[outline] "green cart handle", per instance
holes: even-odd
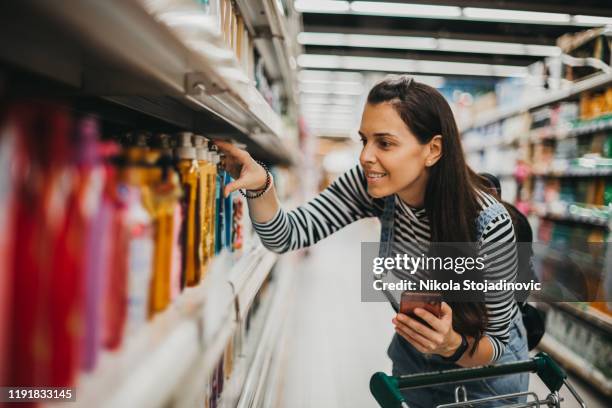
[[[481,367],[452,369],[420,374],[398,376],[398,377],[389,376],[381,372],[374,373],[370,381],[370,390],[377,401],[382,408],[401,408],[405,400],[399,390],[427,387],[443,384],[454,383],[526,372],[536,372],[551,392],[556,392],[562,387],[567,376],[564,370],[546,353],[540,352],[533,358],[528,360]]]

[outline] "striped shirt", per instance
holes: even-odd
[[[384,198],[374,198],[367,193],[367,182],[361,166],[357,165],[342,175],[327,188],[307,203],[290,211],[279,210],[271,220],[265,223],[252,223],[265,247],[277,253],[281,253],[306,247],[314,244],[349,224],[366,217],[379,217],[382,213],[384,205]],[[512,221],[508,213],[504,211],[486,225],[478,243],[480,249],[479,256],[495,260],[494,264],[486,262],[486,279],[503,279],[509,282],[516,281],[517,254],[513,245],[499,245],[516,242]],[[518,310],[512,291],[488,292],[485,299],[488,318],[485,334],[491,341],[494,352],[492,361],[497,360],[502,354],[509,339],[509,328]],[[428,217],[425,209],[417,209],[410,207],[395,194],[396,206],[394,225],[394,242],[418,243],[426,243],[430,241],[430,230]],[[498,202],[493,197],[485,193],[479,193],[479,203],[483,209]],[[414,279],[414,276],[398,276],[402,279]]]

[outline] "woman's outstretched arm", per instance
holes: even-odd
[[[375,216],[373,198],[367,194],[367,182],[360,166],[355,166],[341,176],[326,189],[307,203],[290,211],[285,211],[281,208],[273,186],[261,197],[248,200],[249,211],[254,228],[267,248],[279,253],[306,247],[312,245],[358,219]],[[226,187],[225,194],[240,188],[259,189],[265,185],[266,175],[265,170],[244,151],[226,143],[217,143],[226,154],[226,163],[229,163],[230,173],[237,179]]]

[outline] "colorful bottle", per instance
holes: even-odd
[[[108,270],[108,265],[111,260],[109,250],[112,237],[110,228],[111,222],[112,205],[106,191],[107,178],[111,175],[102,161],[105,145],[98,143],[99,127],[96,119],[92,117],[87,117],[80,120],[78,132],[81,148],[80,169],[82,178],[87,178],[88,185],[84,187],[84,201],[89,223],[84,239],[85,252],[84,265],[85,317],[81,361],[81,368],[85,371],[91,371],[95,367],[101,344],[101,316],[106,274]]]
[[[115,176],[109,179],[106,188],[106,193],[110,200],[112,206],[111,227],[110,225],[112,240],[109,251],[111,260],[108,270],[104,297],[102,337],[104,347],[110,350],[114,350],[120,347],[124,336],[127,317],[128,279],[129,262],[128,257],[128,248],[130,240],[130,232],[127,215],[129,203],[129,195],[130,189],[127,182],[129,169],[124,157],[121,161],[111,168]]]
[[[174,234],[175,212],[179,204],[180,192],[180,184],[178,175],[173,166],[173,158],[170,154],[167,135],[157,135],[154,150],[158,154],[149,158],[155,159],[152,167],[155,171],[151,180],[151,187],[152,195],[148,206],[153,218],[155,248],[154,253],[154,271],[150,289],[149,304],[149,316],[164,310],[171,301],[171,280],[173,265],[173,252],[176,248],[173,242]]]
[[[197,240],[197,236],[199,227],[198,190],[199,167],[196,157],[196,151],[191,142],[192,134],[188,132],[184,132],[179,134],[178,146],[175,150],[175,157],[179,160],[177,165],[183,190],[183,199],[182,201],[184,218],[181,231],[182,263],[182,271],[181,288],[188,286],[194,286],[199,282],[201,275],[201,269],[198,255]]]
[[[223,205],[224,201],[223,199],[224,177],[223,171],[219,165],[220,163],[220,157],[217,152],[214,152],[214,161],[216,168],[215,184],[216,182],[215,194],[215,254],[219,253],[223,247],[224,235],[223,231],[224,213]]]
[[[233,199],[234,193],[230,193],[227,197],[224,198],[224,202],[223,206],[224,210],[224,247],[233,252],[232,229],[234,223],[233,216]],[[224,171],[224,186],[230,184],[233,180],[229,173],[229,172]]]
[[[217,175],[217,169],[218,159],[215,151],[209,150],[208,153],[208,164],[209,168],[208,177],[209,191],[207,208],[208,216],[208,254],[210,260],[216,253],[215,249],[216,227],[216,207],[218,190]]]
[[[196,155],[200,172],[199,177],[198,190],[200,223],[200,227],[197,241],[199,256],[201,263],[202,278],[204,277],[209,262],[208,245],[208,230],[209,226],[208,219],[208,211],[207,206],[209,201],[208,196],[211,192],[209,182],[210,180],[208,175],[210,171],[208,164],[208,150],[206,146],[206,140],[204,136],[194,135],[193,139],[196,150]]]
[[[148,298],[153,270],[153,251],[154,247],[152,219],[142,202],[142,190],[136,186],[130,186],[128,192],[128,204],[126,216],[129,234],[128,253],[127,311],[127,326],[126,331],[128,335],[133,334],[140,326],[146,322],[148,315]]]

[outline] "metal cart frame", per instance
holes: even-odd
[[[540,352],[533,358],[528,360],[497,365],[471,368],[463,368],[419,374],[396,376],[389,376],[381,372],[374,373],[370,381],[370,390],[377,401],[382,408],[409,408],[400,390],[419,388],[451,383],[459,383],[474,380],[527,372],[536,373],[551,392],[546,398],[540,399],[535,393],[530,391],[469,400],[464,386],[460,385],[455,388],[455,402],[440,405],[436,408],[465,407],[477,407],[485,403],[521,396],[527,396],[527,402],[509,405],[514,408],[525,407],[561,407],[562,398],[559,394],[559,390],[565,385],[581,407],[587,408],[585,403],[567,379],[565,371],[546,353]]]

